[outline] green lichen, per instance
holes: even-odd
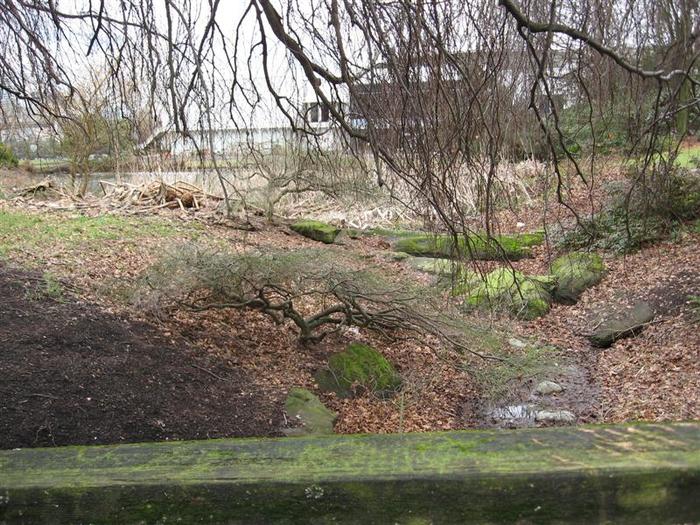
[[[557,281],[553,293],[555,299],[566,304],[572,304],[577,301],[583,291],[599,283],[605,273],[605,267],[601,257],[594,253],[575,252],[557,258],[551,265],[551,272]]]
[[[291,225],[292,230],[308,238],[328,244],[333,243],[341,230],[334,226],[320,221],[310,220],[300,220]]]
[[[544,315],[549,311],[551,299],[546,287],[551,285],[551,280],[540,277],[528,277],[521,273],[510,268],[499,268],[490,273],[486,277],[465,299],[465,304],[470,307],[486,307],[490,309],[498,309],[507,310],[519,317],[531,319]]]
[[[394,393],[401,386],[401,379],[394,367],[384,356],[370,346],[355,343],[348,346],[346,350],[333,355],[329,360],[327,369],[320,370],[315,377],[318,384],[323,390],[336,392],[340,397],[351,397],[355,388],[358,387],[363,390],[368,390],[384,396]]]
[[[617,503],[624,508],[631,509],[641,509],[646,507],[651,508],[660,506],[667,502],[670,495],[667,485],[668,480],[662,478],[655,483],[653,482],[634,487],[629,487],[619,493],[617,497]]]
[[[400,262],[408,259],[412,256],[404,252],[392,252],[388,254],[387,259],[393,261]]]

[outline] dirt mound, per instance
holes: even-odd
[[[278,435],[281,424],[283,391],[279,396],[257,390],[242,372],[197,354],[185,343],[167,338],[151,326],[124,320],[63,294],[58,299],[45,295],[41,276],[0,266],[0,432],[0,448],[5,448],[224,437]]]

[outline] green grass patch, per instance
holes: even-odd
[[[685,168],[691,168],[700,167],[700,145],[696,145],[690,147],[682,148],[679,152],[675,160],[675,164],[680,167]]]
[[[39,301],[45,299],[50,299],[59,302],[63,302],[65,292],[64,287],[56,277],[50,273],[44,272],[40,281],[32,288],[27,291],[26,295],[29,300]]]
[[[680,148],[674,160],[674,165],[680,168],[696,168],[700,167],[700,145],[692,145],[694,146],[682,147]],[[652,162],[668,162],[669,158],[669,150],[662,153],[656,152],[651,157]],[[641,158],[632,158],[627,162],[627,166],[634,167],[641,164],[646,159],[639,157]]]
[[[8,255],[14,251],[61,245],[73,246],[77,244],[113,240],[124,240],[148,237],[162,237],[174,235],[177,230],[172,225],[160,220],[149,218],[141,218],[137,219],[110,215],[91,217],[82,216],[70,217],[55,215],[35,215],[12,211],[0,211],[0,255]]]

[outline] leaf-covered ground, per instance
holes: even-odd
[[[494,346],[494,353],[508,358],[509,367],[438,351],[415,339],[388,340],[364,331],[348,328],[316,345],[301,346],[291,326],[278,327],[260,313],[243,311],[177,312],[159,320],[135,310],[128,299],[141,274],[164,254],[192,242],[229,251],[316,247],[317,243],[300,237],[283,225],[271,226],[261,222],[257,231],[236,230],[235,224],[200,221],[169,211],[157,217],[90,216],[90,211],[58,210],[48,206],[0,201],[0,256],[4,267],[29,269],[43,280],[32,299],[51,305],[69,296],[108,313],[147,323],[164,338],[180,341],[195,355],[240,375],[256,400],[266,397],[274,401],[251,408],[250,414],[269,421],[265,433],[276,433],[287,424],[280,402],[288,388],[299,386],[315,389],[314,372],[325,365],[329,356],[356,340],[371,343],[396,365],[404,379],[404,389],[394,398],[380,399],[368,394],[349,400],[338,399],[332,394],[320,394],[324,402],[339,413],[336,432],[396,432],[462,428],[487,424],[484,412],[487,401],[517,400],[538,380],[553,374],[550,364],[573,366],[579,371],[558,406],[574,410],[579,421],[602,421],[690,419],[700,417],[700,323],[689,299],[700,294],[700,234],[688,228],[671,241],[660,243],[625,257],[606,256],[607,275],[599,285],[585,293],[575,306],[556,305],[540,320],[524,322],[481,316],[477,324],[482,327],[487,323],[496,340],[519,339],[530,343],[526,350],[506,344]],[[635,337],[618,341],[609,350],[592,349],[586,340],[599,312],[610,304],[625,304],[641,298],[659,305],[663,313]],[[387,257],[388,244],[381,238],[365,237],[326,248],[356,254],[396,278],[431,284],[430,277]],[[534,258],[516,262],[515,267],[528,273],[544,273],[554,255],[549,246],[534,249]],[[7,319],[0,321],[6,338],[13,332]],[[539,349],[557,347],[550,354]],[[535,222],[525,214],[518,218]],[[485,271],[494,263],[484,263]]]

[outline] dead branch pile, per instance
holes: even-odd
[[[23,197],[32,197],[37,195],[37,193],[42,193],[50,191],[57,191],[57,188],[51,179],[46,179],[36,184],[20,189],[17,193],[18,196]]]
[[[200,188],[184,181],[178,181],[173,184],[166,183],[162,181],[154,181],[138,185],[126,183],[117,183],[106,181],[99,181],[106,195],[100,199],[120,208],[134,207],[144,207],[148,210],[162,208],[194,209],[198,210],[206,206],[214,200],[217,205],[223,198],[205,192]]]

